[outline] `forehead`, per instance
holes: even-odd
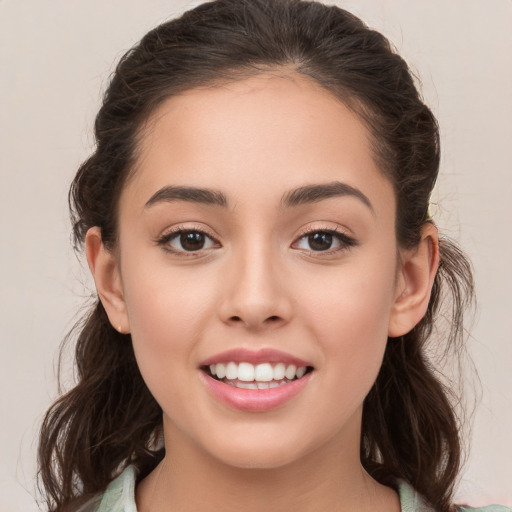
[[[376,165],[371,148],[371,137],[367,128],[357,115],[333,95],[311,79],[297,74],[280,75],[264,74],[233,82],[190,90],[166,100],[153,114],[143,129],[133,178],[128,187],[140,200],[147,199],[159,188],[166,185],[194,185],[216,189],[227,187],[236,191],[237,184],[268,195],[313,182],[342,181],[359,188],[363,185],[370,195],[391,186]]]

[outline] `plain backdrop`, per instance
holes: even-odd
[[[93,290],[83,264],[74,256],[69,243],[70,226],[67,215],[67,190],[78,165],[92,149],[92,123],[114,62],[151,27],[198,3],[178,0],[0,0],[0,319],[1,331],[0,376],[0,512],[34,511],[36,434],[45,409],[56,396],[55,357],[60,341],[77,318],[77,311]],[[469,346],[481,379],[482,398],[473,423],[472,450],[457,492],[458,500],[478,504],[496,502],[512,504],[512,242],[511,230],[512,162],[512,2],[508,0],[349,0],[337,2],[389,37],[422,81],[423,96],[439,119],[442,135],[442,169],[434,199],[434,213],[441,230],[457,239],[470,254],[475,267],[479,305]]]

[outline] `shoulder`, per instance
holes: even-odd
[[[403,480],[398,480],[397,484],[400,500],[402,512],[435,512],[435,510],[410,484]],[[476,508],[463,505],[455,505],[455,512],[512,512],[512,508],[500,505],[491,505],[483,507],[476,507]]]
[[[409,483],[404,480],[399,479],[397,482],[397,488],[400,500],[401,512],[436,512],[435,510]]]
[[[89,503],[82,507],[76,512],[137,512],[135,501],[135,490],[137,471],[134,466],[128,466],[121,474],[110,483],[103,494],[97,497]]]

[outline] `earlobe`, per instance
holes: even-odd
[[[99,227],[95,226],[88,230],[85,240],[86,255],[89,267],[95,282],[96,289],[111,324],[115,329],[122,333],[129,333],[129,325],[121,278],[117,259],[113,253],[106,249],[102,241],[101,230]]]
[[[424,316],[427,310],[432,288],[439,264],[438,230],[434,224],[428,223],[423,227],[420,241],[417,247],[402,252],[395,299],[391,313],[388,330],[388,337],[398,337],[407,333],[415,327]]]

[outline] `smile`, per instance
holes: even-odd
[[[213,398],[229,408],[245,412],[263,412],[270,411],[283,406],[290,402],[298,395],[305,392],[314,373],[314,367],[304,360],[281,351],[267,348],[255,351],[239,348],[218,354],[202,362],[200,368],[199,377]]]
[[[231,362],[212,364],[203,369],[213,378],[226,384],[242,389],[260,390],[271,389],[287,384],[301,378],[307,373],[312,371],[312,367],[304,366],[298,366],[294,364],[277,363],[273,364],[269,362],[261,363],[256,365],[246,362],[237,363],[231,360]]]

